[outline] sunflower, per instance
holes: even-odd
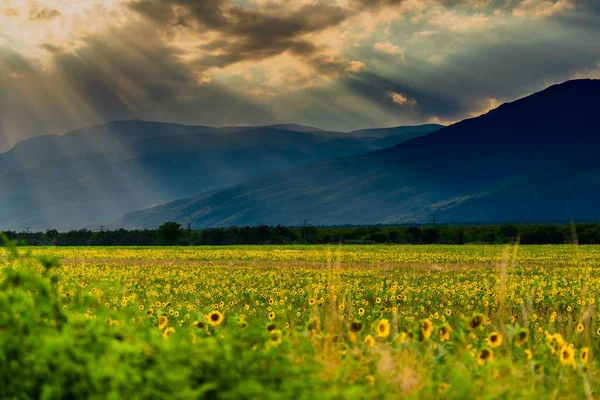
[[[448,389],[450,386],[451,385],[445,382],[442,382],[438,387],[438,392],[441,393],[445,393]]]
[[[483,348],[479,353],[477,356],[477,362],[479,365],[483,365],[489,362],[493,361],[494,357],[493,352],[491,349],[487,348]]]
[[[440,340],[442,342],[449,341],[452,330],[451,326],[449,324],[445,324],[441,326],[439,330]]]
[[[218,311],[214,310],[209,313],[206,318],[207,318],[208,323],[213,327],[217,327],[218,326],[224,321],[224,317],[222,313]]]
[[[585,328],[583,324],[581,323],[579,323],[576,328],[577,332],[581,333],[583,332]]]
[[[163,315],[164,316],[160,316],[158,320],[158,327],[161,331],[162,330],[166,327],[168,323],[168,319],[167,317]]]
[[[359,332],[362,328],[362,322],[358,321],[354,321],[350,324],[349,328],[350,332],[355,332],[353,333]]]
[[[388,337],[390,333],[390,324],[388,320],[386,319],[382,319],[379,323],[377,329],[377,337],[380,338],[384,339]]]
[[[423,340],[428,339],[431,335],[433,331],[433,324],[429,319],[425,319],[421,321],[420,325],[420,329],[421,339]]]
[[[315,304],[316,302],[317,301],[313,298],[310,298],[309,301],[309,305],[311,305],[311,306]]]
[[[394,340],[395,342],[400,343],[404,343],[406,340],[408,336],[405,332],[401,332]]]
[[[194,321],[192,324],[192,326],[200,329],[204,329],[206,328],[206,324],[202,321]]]
[[[524,353],[525,353],[527,359],[530,360],[532,359],[533,355],[532,351],[528,349],[526,349]]]
[[[276,346],[277,346],[282,343],[282,331],[278,329],[275,329],[270,332],[270,344]]]
[[[272,323],[271,323],[267,325],[267,328],[266,326],[267,331],[271,332],[277,328],[276,324]]]
[[[589,359],[589,348],[587,347],[583,348],[582,347],[580,354],[580,360],[583,364],[587,364]]]
[[[373,347],[375,343],[375,342],[374,338],[370,335],[367,335],[365,338],[365,342],[368,347]]]
[[[363,309],[362,307],[358,309],[358,312],[359,316],[363,316],[365,312],[364,307]]]
[[[487,341],[488,343],[491,348],[496,348],[502,344],[503,340],[503,336],[501,333],[497,332],[493,332],[488,336]]]
[[[570,365],[574,368],[575,368],[575,364],[574,349],[564,345],[560,348],[559,356],[561,364],[566,365]]]
[[[271,321],[272,320],[275,318],[275,314],[274,312],[270,312],[268,315],[268,317]]]
[[[483,315],[477,314],[473,316],[469,322],[469,327],[473,330],[475,330],[479,328],[483,325],[484,321]]]
[[[547,333],[546,336],[546,342],[553,354],[557,353],[560,350],[564,343],[564,340],[560,334],[556,333],[552,335],[551,335]]]
[[[517,331],[517,332],[515,336],[515,341],[516,345],[520,347],[523,344],[528,342],[529,340],[529,333],[527,329],[523,328],[522,328]]]
[[[175,331],[176,330],[172,327],[170,327],[166,329],[165,330],[163,333],[163,337],[167,338],[172,335]]]

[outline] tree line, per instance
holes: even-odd
[[[273,226],[237,227],[202,229],[187,229],[176,222],[166,222],[157,229],[131,230],[122,229],[95,231],[84,229],[61,232],[51,228],[43,232],[20,232],[8,231],[3,233],[10,239],[21,244],[47,246],[135,246],[180,245],[302,244],[371,244],[378,243],[401,244],[467,244],[471,243],[494,244],[514,243],[518,240],[521,244],[600,244],[600,224],[593,223],[577,224],[545,224],[529,225],[511,224],[476,226],[446,225],[429,226],[419,225],[412,226],[328,227],[316,227],[312,226],[300,227]]]

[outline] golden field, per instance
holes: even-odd
[[[596,355],[600,353],[600,326],[598,319],[600,247],[590,246],[263,246],[136,248],[22,248],[3,251],[0,302],[0,373],[4,398],[112,397],[117,398],[402,398],[595,398],[600,391]]]

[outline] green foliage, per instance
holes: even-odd
[[[158,235],[159,243],[165,245],[175,245],[179,240],[182,234],[182,229],[181,224],[174,222],[164,222],[158,229]]]
[[[167,338],[155,325],[155,319],[142,319],[126,312],[112,313],[108,310],[90,315],[85,311],[96,301],[79,294],[67,302],[62,301],[57,290],[58,281],[61,271],[56,260],[45,257],[36,260],[26,255],[19,255],[14,245],[8,243],[9,255],[3,262],[0,280],[0,394],[5,399],[140,399],[161,398],[184,399],[268,399],[291,398],[303,399],[344,397],[345,391],[363,397],[369,395],[369,387],[337,388],[333,391],[319,375],[317,364],[290,357],[289,344],[276,348],[269,345],[267,334],[263,330],[249,329],[234,337],[217,338],[214,329],[209,337],[186,329]]]
[[[600,224],[590,223],[571,225],[539,225],[511,224],[476,226],[447,225],[427,226],[321,227],[287,227],[281,226],[231,227],[184,231],[179,223],[167,222],[156,230],[119,230],[93,232],[87,229],[70,231],[61,233],[52,229],[45,232],[33,232],[27,233],[5,232],[10,239],[32,245],[85,246],[144,246],[189,244],[193,245],[282,244],[304,244],[306,236],[308,244],[367,244],[382,243],[405,244],[510,244],[518,241],[523,244],[571,244],[575,242],[582,244],[600,244]]]

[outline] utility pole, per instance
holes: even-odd
[[[188,232],[188,245],[191,246],[191,223],[189,223],[187,224]]]
[[[104,232],[105,225],[100,225],[100,229],[99,230],[100,232]]]
[[[437,216],[434,212],[431,216],[432,218],[433,227],[436,227],[436,220]]]
[[[25,229],[24,233],[29,234],[30,232],[30,227],[25,227]]]
[[[308,232],[307,231],[307,223],[311,220],[307,219],[303,219],[305,220],[302,220],[303,224],[303,231],[304,241],[306,245],[307,243],[307,236]]]

